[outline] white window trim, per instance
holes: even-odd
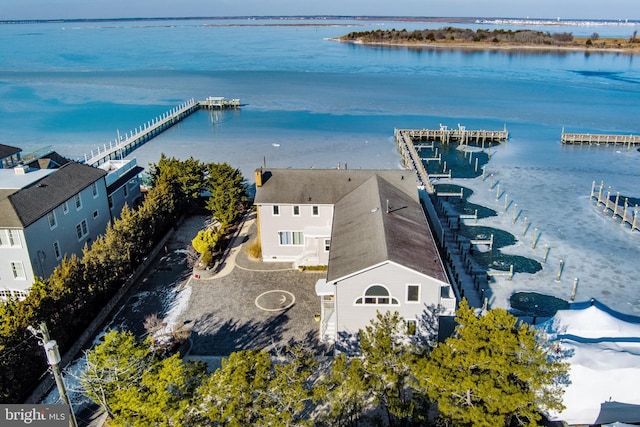
[[[420,304],[421,302],[421,296],[422,288],[421,284],[415,283],[408,283],[405,288],[406,292],[405,293],[405,302],[408,304]],[[417,286],[418,288],[418,297],[417,301],[415,301],[409,300],[409,290],[410,286]]]
[[[23,262],[21,261],[11,261],[10,264],[12,273],[14,280],[26,280],[26,273]],[[20,266],[20,268],[22,275],[21,277],[17,275],[17,270],[14,266]]]
[[[76,210],[78,211],[82,209],[83,204],[82,203],[82,199],[80,193],[79,193],[74,196],[74,205],[76,206]]]
[[[55,212],[56,211],[51,210],[47,215],[47,220],[50,230],[54,230],[58,225],[57,218]],[[51,223],[51,219],[53,219],[53,224]]]
[[[86,238],[89,234],[88,225],[85,217],[81,222],[76,225],[76,236],[78,237],[78,241],[81,241]],[[78,227],[80,227],[80,232],[83,234],[80,236],[78,236]],[[84,228],[83,226],[84,223]]]
[[[392,306],[396,307],[400,306],[399,298],[394,297],[387,286],[383,285],[379,283],[375,283],[368,286],[361,295],[357,297],[354,301],[353,306],[362,307],[387,307]],[[379,286],[383,288],[387,291],[388,296],[367,296],[366,293],[370,288],[375,286]],[[390,303],[378,303],[378,302],[370,304],[365,303],[365,298],[388,298]],[[361,300],[363,302],[358,303],[357,300]],[[392,303],[394,299],[397,303]]]
[[[99,195],[98,187],[96,182],[94,182],[91,186],[92,195],[94,199],[98,197]]]
[[[69,213],[69,208],[68,201],[65,201],[62,205],[62,210],[65,215]]]
[[[319,206],[317,205],[313,205],[312,208],[312,216],[316,217],[319,216]],[[314,214],[314,209],[317,212],[315,213]]]
[[[280,230],[282,231],[278,231],[278,238],[279,246],[304,246],[304,239],[305,241],[304,233],[303,231],[285,230]],[[284,234],[285,233],[290,233],[290,239],[292,243],[286,243],[282,243],[282,234]],[[294,236],[296,233],[300,233],[301,241],[300,243],[293,243],[295,241]]]
[[[9,229],[8,232],[8,236],[11,248],[12,247],[23,247],[20,234],[20,231],[16,229]],[[12,235],[15,241],[13,244],[11,243],[12,237]]]
[[[93,213],[93,218],[95,219],[99,217],[99,211],[97,208]]]
[[[300,216],[300,206],[298,205],[293,205],[292,208],[292,216]],[[297,214],[296,212],[297,209]]]
[[[331,240],[332,239],[324,239],[324,251],[326,252],[330,252]]]
[[[272,205],[272,216],[280,216],[280,206],[278,205]]]
[[[54,241],[53,245],[54,251],[54,255],[56,258],[56,260],[58,260],[62,259],[62,252],[60,246],[59,241]]]

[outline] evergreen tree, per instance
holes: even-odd
[[[116,417],[119,404],[115,396],[118,390],[134,388],[141,379],[144,372],[151,367],[154,358],[150,344],[138,343],[131,332],[120,332],[113,330],[106,334],[102,343],[86,353],[87,363],[87,368],[82,375],[80,382],[88,397],[101,406],[111,418]]]
[[[208,176],[207,183],[211,196],[207,202],[207,207],[211,212],[213,216],[222,226],[223,231],[229,224],[234,222],[242,211],[243,205],[246,200],[246,190],[243,177],[239,170],[232,168],[228,163],[213,163],[208,165]]]
[[[261,392],[267,389],[272,376],[271,358],[267,352],[256,350],[244,350],[230,354],[229,359],[223,359],[221,367],[211,376],[204,381],[197,393],[200,399],[199,413],[202,418],[220,426],[240,427],[250,425],[256,425],[261,418],[259,406],[257,400]]]
[[[269,353],[261,350],[245,350],[233,353],[222,363],[222,367],[206,380],[197,392],[199,401],[198,414],[203,421],[222,426],[238,427],[245,426],[293,426],[312,425],[312,420],[304,419],[303,413],[307,403],[312,398],[311,385],[307,383],[315,365],[310,353],[297,349],[292,349],[289,358],[282,363],[273,364]]]
[[[503,309],[494,309],[478,317],[463,299],[457,312],[455,334],[433,350],[429,359],[424,359],[418,375],[422,384],[431,399],[438,402],[438,408],[442,416],[457,426],[534,426],[541,417],[539,410],[562,410],[562,390],[558,380],[567,373],[567,366],[550,358],[531,327],[522,323]]]
[[[194,205],[202,193],[206,188],[206,183],[207,165],[192,157],[182,161],[173,157],[169,158],[162,153],[160,159],[157,164],[150,165],[150,172],[149,172],[151,184],[154,188],[162,183],[169,184],[174,186],[179,197],[179,206],[184,207]]]
[[[383,314],[378,313],[376,319],[371,321],[371,325],[360,331],[360,349],[362,357],[362,363],[367,386],[372,395],[374,404],[381,406],[386,412],[389,425],[394,425],[396,418],[403,425],[407,423],[421,419],[425,411],[420,397],[413,389],[415,383],[413,375],[418,359],[423,355],[418,352],[418,348],[406,333],[407,327],[397,311],[392,313],[388,311]]]
[[[333,361],[328,375],[322,378],[314,391],[316,399],[323,401],[326,405],[320,415],[320,421],[330,426],[343,427],[356,425],[363,414],[370,396],[365,378],[365,374],[361,358],[349,358],[343,353],[337,356]]]
[[[149,339],[139,344],[130,332],[109,331],[103,342],[87,353],[87,368],[81,378],[81,384],[90,398],[101,406],[111,418],[110,425],[119,426],[190,426],[194,424],[191,412],[195,391],[200,385],[206,370],[203,363],[183,362],[177,354],[163,359],[154,352]]]

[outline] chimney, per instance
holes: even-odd
[[[260,187],[262,186],[262,182],[263,174],[262,168],[258,169],[256,169],[255,174],[255,181],[256,187]]]

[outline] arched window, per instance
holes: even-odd
[[[364,304],[367,305],[399,305],[398,300],[390,295],[389,291],[383,286],[379,285],[372,285],[365,291],[364,295],[356,299],[355,304],[360,305]]]

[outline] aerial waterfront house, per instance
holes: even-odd
[[[37,277],[47,278],[64,257],[74,254],[81,257],[84,246],[88,245],[106,230],[108,224],[119,215],[125,203],[134,205],[141,196],[138,175],[141,169],[135,165],[135,159],[125,161],[113,167],[98,168],[71,161],[50,150],[44,150],[36,156],[22,156],[22,160],[31,159],[12,168],[0,169],[0,300],[24,298]]]
[[[342,336],[353,334],[368,325],[378,311],[397,311],[407,322],[409,332],[417,330],[427,306],[442,306],[442,315],[450,316],[454,313],[456,300],[425,215],[419,202],[415,172],[406,170],[324,170],[263,169],[256,171],[256,203],[263,262],[291,262],[295,266],[327,265],[327,276],[316,284],[316,293],[321,299],[320,338],[325,341],[336,341]]]

